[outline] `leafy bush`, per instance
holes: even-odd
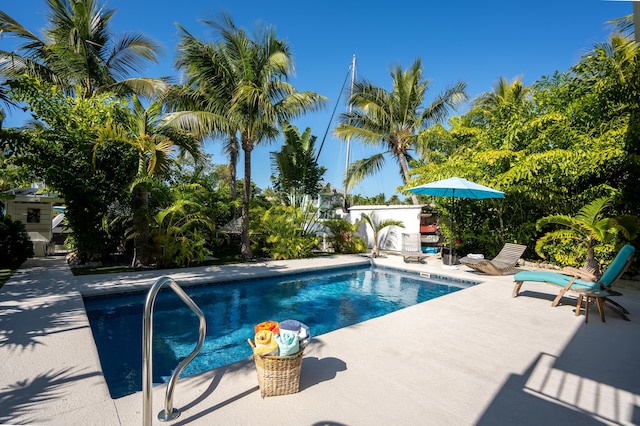
[[[155,223],[150,235],[152,243],[149,252],[158,267],[162,268],[180,266],[188,266],[195,262],[201,262],[212,252],[206,247],[207,243],[202,230],[209,229],[210,223],[202,212],[202,207],[196,203],[185,199],[175,200],[172,205],[156,214],[154,218]]]
[[[274,259],[292,259],[309,257],[319,244],[320,238],[304,226],[307,222],[301,209],[290,206],[276,206],[265,211],[258,226],[258,233],[264,237],[264,250],[268,255]]]
[[[26,260],[34,256],[33,244],[29,238],[24,224],[19,221],[14,221],[8,216],[0,216],[0,268],[16,269]]]
[[[354,235],[359,224],[353,224],[343,219],[332,219],[324,222],[324,224],[328,231],[327,241],[331,246],[335,253],[351,254],[356,253],[362,253],[366,251],[366,244],[363,239]]]

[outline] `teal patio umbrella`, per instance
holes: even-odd
[[[425,184],[408,189],[407,191],[416,194],[443,197],[449,197],[452,199],[451,208],[452,226],[453,224],[455,198],[479,199],[500,198],[504,198],[504,193],[500,191],[457,177],[449,178]],[[453,252],[452,248],[453,244],[453,230],[452,228],[450,240],[450,250],[449,265],[452,265]]]

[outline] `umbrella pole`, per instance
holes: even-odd
[[[453,242],[453,237],[454,217],[454,213],[455,193],[455,189],[453,189],[452,192],[452,197],[451,218],[451,222],[450,239],[450,243],[449,262],[449,266],[453,265],[452,264],[453,252],[452,248]]]

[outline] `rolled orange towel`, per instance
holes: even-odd
[[[267,330],[272,332],[275,334],[279,334],[279,323],[275,321],[265,321],[254,326],[254,332],[257,333],[261,330]]]
[[[272,331],[268,330],[259,330],[255,335],[254,339],[255,343],[254,354],[263,355],[278,355],[278,345],[274,337],[275,335]]]

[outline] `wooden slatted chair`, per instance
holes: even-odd
[[[526,249],[526,246],[512,243],[506,243],[505,245],[496,257],[490,260],[484,259],[470,258],[466,256],[460,259],[460,263],[475,270],[491,275],[504,275],[513,272],[518,261]]]
[[[404,262],[416,261],[417,262],[424,263],[425,258],[429,257],[429,255],[423,253],[421,247],[421,242],[420,237],[422,236],[418,233],[403,233],[402,236],[403,236],[401,253],[403,257]]]

